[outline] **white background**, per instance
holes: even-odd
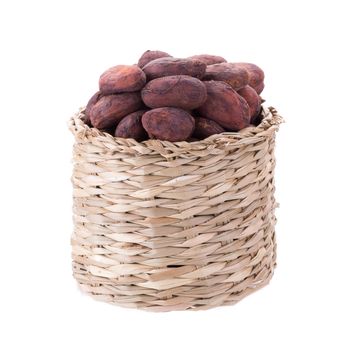
[[[349,349],[350,278],[349,247],[350,243],[349,214],[349,118],[349,38],[350,26],[346,1],[159,1],[2,1],[0,7],[0,94],[1,208],[0,235],[0,349],[207,349]],[[234,306],[199,312],[153,313],[124,309],[97,302],[80,293],[71,275],[70,238],[72,223],[71,159],[73,139],[67,128],[67,120],[96,91],[99,74],[112,65],[134,63],[146,49],[159,49],[181,57],[201,53],[211,53],[221,55],[232,61],[254,62],[263,68],[266,74],[264,98],[279,110],[288,123],[282,125],[277,141],[276,195],[281,207],[277,211],[278,267],[270,285]]]

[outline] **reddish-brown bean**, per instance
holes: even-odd
[[[143,104],[141,98],[140,93],[136,92],[129,93],[115,94],[112,95],[102,96],[99,100],[91,109],[90,116],[91,122],[93,126],[99,129],[104,129],[108,128],[115,127],[121,119],[125,116],[142,108]]]
[[[194,129],[195,123],[194,119],[188,112],[181,109],[170,107],[159,108],[153,109],[145,113],[142,117],[142,124],[150,138],[175,142],[187,140],[192,134]]]
[[[221,63],[219,64],[214,64],[207,67],[206,72],[203,79],[206,80],[210,80],[221,81],[225,82],[231,86],[235,91],[247,85],[248,83],[248,74],[246,70],[240,68],[236,68],[226,63]]]
[[[119,123],[115,131],[115,136],[123,138],[132,138],[140,142],[147,138],[147,133],[143,127],[141,120],[142,116],[147,110],[139,110],[128,115],[123,118]]]
[[[261,83],[254,87],[253,87],[258,94],[260,95],[264,89],[265,85],[264,86],[264,82],[261,82]]]
[[[207,96],[206,92],[206,88],[203,82],[196,78],[184,75],[178,75],[174,76],[168,76],[155,79],[148,82],[141,92],[141,94],[143,101],[147,106],[152,108],[167,107],[176,107],[188,110],[197,108],[205,102]]]
[[[206,54],[202,54],[200,55],[196,55],[188,57],[188,58],[193,59],[197,59],[201,61],[207,65],[217,64],[220,63],[227,62],[226,59],[220,56]]]
[[[240,130],[250,124],[249,107],[247,103],[237,92],[233,90],[231,86],[224,82],[218,81],[206,81],[205,84],[207,88],[207,98],[205,103],[197,110],[200,116],[213,120],[226,129],[234,131]]]
[[[85,108],[84,115],[84,121],[87,125],[92,126],[91,123],[90,117],[91,109],[97,102],[101,97],[102,96],[100,92],[101,91],[98,91],[90,98]]]
[[[105,71],[100,77],[99,83],[100,89],[103,95],[118,93],[129,92],[133,92],[141,90],[146,83],[146,77],[143,71],[136,65],[129,66],[127,65],[118,65]]]
[[[143,53],[138,62],[138,65],[141,69],[142,68],[151,61],[152,61],[159,58],[166,57],[172,57],[172,56],[165,52],[156,50],[147,50],[147,51]]]
[[[249,78],[248,84],[257,91],[259,95],[263,89],[264,73],[262,69],[256,65],[251,63],[240,62],[238,63],[231,63],[232,66],[238,68],[244,69],[247,71]]]
[[[198,139],[204,139],[210,136],[215,134],[219,134],[225,131],[225,129],[223,128],[217,123],[213,120],[201,117],[196,117],[195,120],[195,127],[194,131],[193,136],[194,137]]]
[[[251,120],[259,113],[260,109],[260,97],[252,87],[248,86],[246,86],[237,91],[239,95],[243,97],[245,99],[249,106],[250,112],[250,116]]]
[[[144,71],[146,75],[148,80],[150,80],[166,76],[179,75],[188,75],[200,79],[204,76],[206,67],[205,63],[199,60],[195,59],[178,58],[168,57],[164,57],[153,60],[143,67],[143,71]]]

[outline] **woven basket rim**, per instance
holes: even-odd
[[[284,122],[283,118],[280,116],[275,108],[262,106],[262,114],[263,118],[261,122],[258,126],[245,128],[238,132],[226,132],[214,135],[202,140],[192,142],[184,141],[174,142],[151,139],[140,142],[133,139],[115,137],[94,127],[90,127],[83,121],[84,115],[85,107],[80,108],[78,112],[71,117],[68,124],[69,128],[77,141],[86,141],[90,139],[97,138],[101,142],[107,145],[109,151],[114,151],[138,154],[160,154],[166,158],[178,155],[184,156],[196,154],[202,150],[210,148],[213,152],[230,148],[257,142],[257,138],[264,138],[268,137],[273,133],[278,130],[280,124]]]

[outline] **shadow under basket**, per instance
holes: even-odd
[[[236,303],[244,297],[266,285],[272,277],[276,259],[275,226],[274,172],[275,162],[274,154],[275,134],[282,120],[275,109],[271,107],[262,109],[262,122],[256,127],[250,127],[237,132],[227,132],[194,142],[173,142],[149,140],[140,143],[132,139],[117,138],[88,126],[83,122],[84,114],[83,109],[70,120],[69,126],[75,138],[73,157],[73,192],[74,230],[71,241],[72,247],[73,273],[82,290],[97,299],[122,306],[157,311],[166,311],[192,309],[197,310]]]

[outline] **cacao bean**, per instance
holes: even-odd
[[[247,85],[239,90],[238,89],[238,94],[244,98],[248,104],[249,105],[251,122],[255,116],[259,113],[260,109],[260,97],[253,88]]]
[[[258,94],[260,94],[264,88],[263,84],[264,78],[264,73],[262,69],[256,65],[251,63],[240,62],[238,63],[231,63],[230,65],[234,67],[244,69],[247,71],[249,80],[247,85],[249,85],[256,90]]]
[[[127,92],[133,92],[138,91],[142,89],[146,82],[146,77],[143,71],[136,65],[129,66],[127,65],[118,65],[109,69],[102,74],[99,81],[100,90],[104,95],[111,94]]]
[[[195,127],[194,131],[193,136],[194,137],[198,139],[204,139],[210,136],[215,134],[219,134],[225,131],[225,129],[223,128],[217,123],[213,120],[201,117],[196,117],[195,120]]]
[[[138,62],[138,66],[141,68],[142,68],[151,61],[152,61],[159,58],[166,57],[173,57],[167,53],[162,51],[152,50],[147,50],[147,51],[143,53]]]
[[[207,67],[203,80],[209,80],[222,81],[228,84],[235,90],[237,90],[247,85],[248,83],[248,74],[245,69],[239,68],[234,67],[229,64],[225,63],[221,63],[219,64],[215,64],[207,66]]]
[[[197,59],[201,61],[207,65],[210,65],[220,63],[227,62],[226,59],[220,56],[206,54],[202,54],[200,55],[196,55],[188,57],[191,59]]]
[[[127,115],[140,109],[143,105],[141,98],[140,93],[136,92],[129,93],[115,94],[112,95],[102,96],[96,104],[91,108],[90,115],[91,122],[93,126],[99,129],[104,129],[108,128],[115,127],[121,119]]]
[[[265,85],[264,86],[264,82],[259,83],[261,84],[256,85],[254,89],[255,89],[256,92],[260,95],[264,89]]]
[[[204,103],[207,96],[206,92],[206,88],[203,82],[193,77],[182,75],[175,76],[171,76],[163,77],[152,80],[146,84],[141,93],[143,101],[147,106],[152,108],[165,107],[176,107],[188,110],[197,108]]]
[[[119,123],[115,131],[115,136],[123,138],[132,138],[140,142],[147,139],[147,133],[143,127],[141,120],[142,116],[147,110],[139,110],[128,115],[123,118]]]
[[[235,91],[233,90],[231,86],[224,82],[218,81],[206,81],[205,84],[207,88],[207,98],[204,104],[197,109],[198,113],[203,117],[213,120],[226,129],[232,131],[239,131],[250,124],[249,106],[245,100]]]
[[[188,75],[200,79],[204,76],[206,67],[205,63],[195,59],[191,59],[167,57],[163,57],[151,61],[143,67],[143,71],[144,71],[146,75],[148,80],[150,80],[166,76],[179,75]]]
[[[84,121],[88,126],[92,126],[90,118],[91,109],[97,102],[101,97],[102,96],[100,92],[101,91],[98,91],[90,98],[85,108],[84,117]]]
[[[192,134],[194,129],[195,123],[194,119],[188,112],[181,109],[170,107],[159,108],[153,109],[145,113],[142,117],[142,124],[150,138],[175,142],[178,141],[183,141],[189,138]]]

